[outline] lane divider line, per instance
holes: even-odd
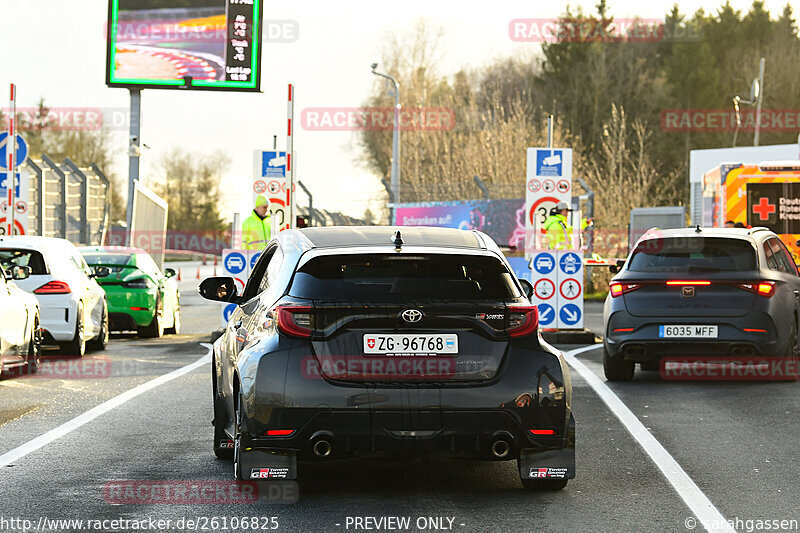
[[[180,377],[206,364],[210,363],[212,347],[207,343],[200,344],[209,351],[197,361],[141,384],[110,399],[55,428],[5,453],[0,456],[0,467],[5,467],[77,429],[104,414],[151,390]]]
[[[620,421],[631,435],[649,456],[698,520],[698,529],[702,527],[709,531],[735,532],[728,522],[679,464],[606,383],[602,380],[581,361],[576,358],[578,354],[602,347],[602,345],[591,345],[563,353],[565,360],[589,385]]]

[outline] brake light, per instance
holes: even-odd
[[[746,283],[741,283],[736,286],[742,289],[769,298],[774,294],[775,290],[775,282],[771,281],[764,281],[760,282]]]
[[[292,429],[269,429],[271,430],[267,430],[266,435],[269,436],[286,436],[290,435],[295,431]]]
[[[696,285],[705,286],[712,285],[710,281],[686,280],[672,280],[666,282],[666,285],[671,286],[679,286]]]
[[[277,323],[279,330],[288,335],[299,337],[310,337],[313,331],[311,307],[307,306],[282,305],[276,308],[277,313]]]
[[[555,431],[552,429],[531,429],[528,431],[534,435],[555,435]]]
[[[149,309],[146,307],[130,307],[131,310],[136,311],[146,311]]]
[[[619,328],[612,330],[615,332],[630,332],[634,331],[634,328],[630,327],[632,328]]]
[[[621,295],[632,291],[637,289],[641,287],[641,284],[614,282],[610,283],[610,293],[613,297],[617,297]]]
[[[509,308],[509,323],[507,331],[511,337],[519,337],[528,335],[537,331],[538,323],[538,308],[535,306],[515,306]]]
[[[67,294],[71,292],[69,285],[65,282],[61,281],[51,281],[33,291],[36,294]]]
[[[767,330],[763,329],[753,328],[743,328],[743,331],[747,332],[756,333],[767,333]]]

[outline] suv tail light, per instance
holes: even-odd
[[[67,294],[71,292],[69,285],[65,282],[61,281],[54,281],[49,282],[33,291],[36,294]]]
[[[742,289],[768,298],[773,296],[775,292],[775,282],[771,281],[759,281],[761,282],[743,283],[737,284],[738,287]]]
[[[528,335],[537,331],[538,323],[538,308],[535,306],[514,306],[508,308],[509,314],[509,323],[507,331],[511,337],[519,337]]]
[[[611,282],[610,287],[610,293],[613,298],[640,288],[643,285],[635,283]]]
[[[310,337],[313,331],[312,307],[308,306],[280,305],[276,308],[277,324],[280,331],[288,335],[299,337]]]

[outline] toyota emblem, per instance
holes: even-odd
[[[418,322],[422,319],[424,315],[422,311],[415,309],[407,309],[401,313],[401,317],[408,323],[414,323]]]

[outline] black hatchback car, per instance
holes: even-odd
[[[518,280],[497,245],[481,232],[434,228],[328,227],[283,231],[262,253],[241,295],[237,294],[232,278],[219,277],[204,279],[199,290],[204,297],[238,304],[223,335],[213,345],[214,451],[220,457],[233,456],[236,479],[296,479],[298,461],[325,461],[353,456],[382,458],[433,455],[492,461],[517,460],[522,483],[528,489],[561,489],[574,474],[575,423],[571,411],[571,381],[564,357],[539,338],[537,310],[529,301],[530,284]]]
[[[613,276],[604,308],[605,333],[603,362],[606,377],[610,380],[631,380],[637,363],[644,369],[658,370],[661,358],[689,356],[775,356],[798,357],[798,315],[800,311],[800,277],[791,253],[777,235],[765,228],[739,229],[699,227],[668,230],[649,230],[638,242],[623,265],[612,266]]]

